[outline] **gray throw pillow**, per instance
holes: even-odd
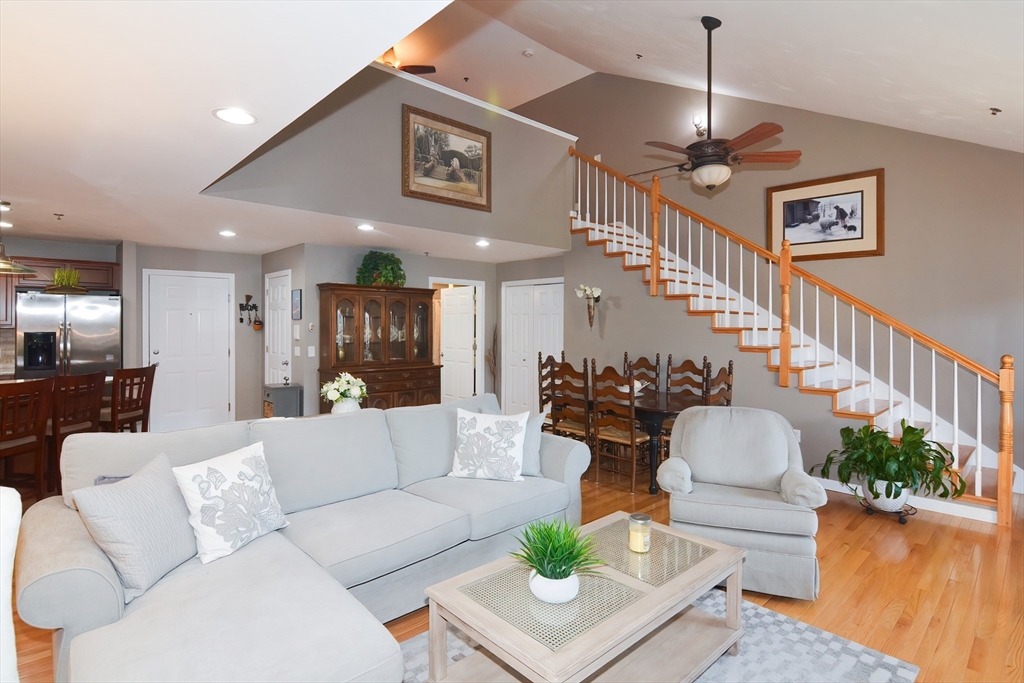
[[[197,554],[195,538],[188,520],[188,511],[166,456],[161,454],[124,481],[75,490],[73,495],[83,522],[96,543],[109,557],[123,585],[126,604],[141,595],[170,571]]]
[[[531,413],[526,426],[522,472],[522,476],[541,476],[540,448],[542,431],[545,415],[538,413]]]

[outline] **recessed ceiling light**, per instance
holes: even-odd
[[[481,247],[485,247],[489,245],[488,241],[484,239],[481,239],[476,242],[477,246]]]
[[[363,231],[370,231],[374,230],[374,226],[367,224],[362,224],[357,226],[357,229]]]
[[[0,221],[0,228],[4,228],[4,229],[13,227],[13,224],[9,222],[5,221]]]
[[[252,114],[242,109],[233,107],[221,108],[213,110],[213,115],[223,121],[234,124],[241,125],[250,125],[257,122],[257,118]]]
[[[236,235],[235,231],[229,230],[223,230],[219,232],[220,235],[226,237],[232,237]]]
[[[0,201],[0,212],[4,212],[12,210],[11,209],[10,202],[4,201]]]

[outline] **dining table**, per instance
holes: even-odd
[[[703,405],[702,396],[686,392],[642,391],[635,395],[634,413],[636,418],[643,426],[650,438],[650,484],[649,491],[652,495],[657,494],[659,490],[656,479],[659,462],[659,441],[665,421],[671,418],[676,418],[684,409]]]

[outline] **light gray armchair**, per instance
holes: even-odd
[[[800,449],[790,423],[782,416],[769,410],[729,407],[694,407],[683,412],[675,422],[670,443],[670,458],[659,467],[657,480],[662,489],[671,493],[670,508],[671,525],[693,534],[748,550],[742,579],[744,589],[781,596],[813,600],[819,592],[819,569],[814,538],[819,524],[814,510],[828,502],[823,486],[804,472]]]

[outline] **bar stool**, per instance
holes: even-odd
[[[102,409],[101,414],[101,427],[102,431],[120,432],[126,427],[132,432],[137,432],[136,426],[141,423],[141,432],[148,432],[152,391],[156,365],[152,365],[147,367],[115,370],[113,380],[111,407]]]
[[[99,431],[102,398],[105,384],[106,373],[102,371],[85,375],[74,375],[57,377],[54,381],[52,408],[52,416],[46,434],[50,437],[49,490],[60,490],[60,461],[64,439],[72,433]]]
[[[35,457],[34,478],[38,499],[45,497],[44,469],[45,459],[45,437],[52,399],[53,378],[35,380],[0,384],[0,459],[5,459],[4,468],[5,479],[11,482],[14,478],[12,457],[23,454],[31,454]]]

